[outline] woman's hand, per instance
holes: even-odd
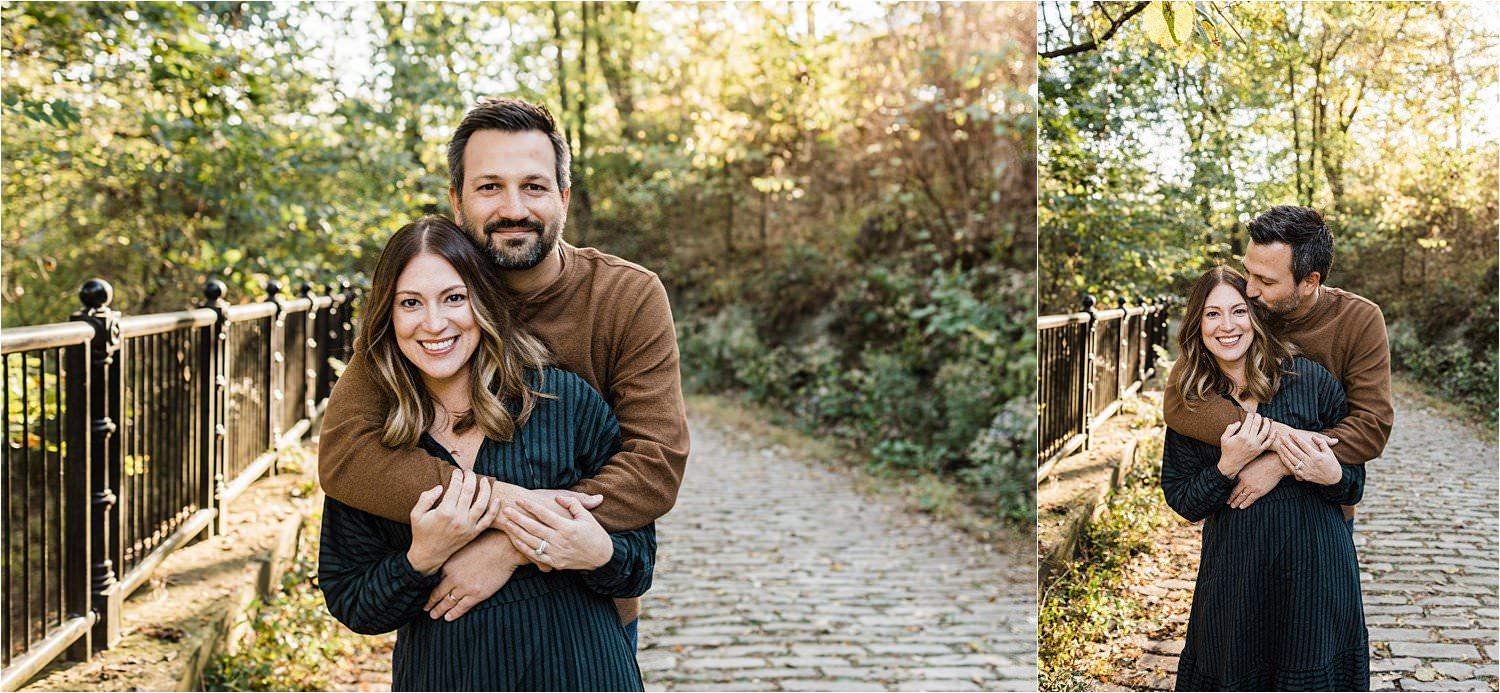
[[[1221,457],[1218,466],[1220,472],[1227,477],[1234,477],[1248,464],[1273,444],[1273,421],[1256,413],[1248,413],[1243,421],[1230,424],[1221,436]]]
[[[614,545],[609,535],[576,498],[563,496],[555,501],[567,511],[566,517],[526,499],[517,500],[517,505],[524,513],[511,508],[504,509],[504,529],[514,545],[539,567],[563,570],[590,570],[605,565],[613,557]]]
[[[500,512],[500,499],[492,493],[492,486],[489,480],[471,472],[456,469],[445,494],[441,485],[422,493],[411,511],[412,544],[406,555],[413,568],[425,575],[435,573],[451,555],[471,541],[489,526]]]
[[[1283,435],[1276,439],[1276,449],[1283,463],[1297,480],[1308,481],[1326,486],[1338,483],[1343,479],[1343,470],[1327,444],[1321,439],[1304,440],[1301,436]]]

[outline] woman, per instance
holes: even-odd
[[[1266,330],[1250,306],[1244,278],[1235,270],[1218,266],[1194,285],[1178,339],[1185,371],[1183,389],[1189,405],[1225,396],[1248,412],[1242,422],[1228,426],[1218,448],[1167,430],[1160,481],[1168,504],[1188,521],[1204,520],[1201,560],[1184,649],[1178,664],[1177,690],[1369,690],[1369,658],[1354,545],[1339,508],[1360,501],[1365,473],[1360,465],[1340,465],[1326,446],[1303,447],[1290,437],[1274,440],[1273,421],[1304,430],[1325,430],[1347,414],[1343,389],[1325,368],[1301,356]],[[1273,445],[1292,474],[1249,508],[1234,511],[1226,504],[1241,468]]]
[[[609,534],[576,502],[564,501],[571,519],[541,512],[541,520],[498,521],[532,563],[519,568],[501,590],[457,620],[433,620],[423,608],[447,558],[498,520],[500,504],[485,477],[530,488],[565,488],[596,472],[619,447],[619,424],[603,399],[576,375],[545,367],[545,347],[514,324],[485,257],[461,229],[441,217],[427,217],[404,227],[392,237],[378,261],[357,347],[372,366],[372,375],[393,405],[384,423],[383,444],[419,447],[454,464],[453,483],[426,491],[411,510],[411,525],[390,521],[326,498],[318,577],[331,613],[354,631],[371,635],[397,629],[392,688],[399,690],[642,690],[640,672],[611,598],[639,596],[650,587],[655,550],[654,528]]]

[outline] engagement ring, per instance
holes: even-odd
[[[535,555],[540,556],[544,555],[546,549],[548,545],[548,540],[542,540],[540,544],[535,551]]]
[[[446,598],[452,601],[456,602],[461,600],[461,597],[456,596],[450,592]]]

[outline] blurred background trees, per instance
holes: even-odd
[[[1082,295],[1132,298],[1185,292],[1188,281],[1216,262],[1238,264],[1247,236],[1243,224],[1272,204],[1299,204],[1319,208],[1335,234],[1335,262],[1328,283],[1366,296],[1382,305],[1389,325],[1395,366],[1441,387],[1450,397],[1494,415],[1497,330],[1497,128],[1500,12],[1484,5],[1435,3],[1053,3],[1041,4],[1039,46],[1040,66],[1040,302],[1043,313],[1078,311]],[[1164,4],[1189,21],[1183,36],[1165,34]]]
[[[1029,517],[1034,466],[1033,270],[1035,259],[1035,9],[1028,5],[767,3],[727,5],[608,3],[314,5],[201,3],[3,4],[4,326],[66,320],[84,278],[101,275],[115,284],[117,307],[134,314],[188,307],[207,278],[226,280],[233,301],[259,300],[271,278],[291,287],[369,272],[388,235],[418,214],[449,211],[443,144],[477,96],[512,95],[548,104],[566,128],[576,156],[568,239],[637,261],[659,273],[674,298],[688,387],[741,393],[867,451],[874,466],[935,473],[960,481],[1003,516]]]

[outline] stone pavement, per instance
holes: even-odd
[[[1500,678],[1500,551],[1497,547],[1500,517],[1496,446],[1411,398],[1396,398],[1397,423],[1383,458],[1372,465],[1355,526],[1355,540],[1360,559],[1366,620],[1372,645],[1372,690],[1494,691]],[[1132,590],[1155,616],[1137,627],[1117,661],[1117,676],[1100,686],[1170,690],[1184,633],[1200,543],[1199,527],[1179,522],[1166,529],[1158,545],[1164,548],[1142,557],[1131,568],[1141,580]]]
[[[1030,545],[1005,553],[896,504],[857,495],[845,474],[800,460],[696,420],[692,422],[693,453],[677,508],[657,525],[660,542],[656,584],[645,598],[640,660],[648,690],[1035,690],[1035,572]]]

